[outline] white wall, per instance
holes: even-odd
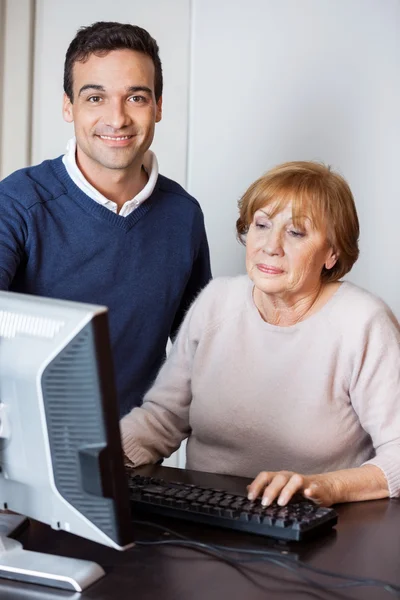
[[[12,172],[29,164],[31,144],[32,104],[32,56],[34,25],[34,0],[0,0],[0,168],[0,179]]]
[[[361,257],[349,278],[383,297],[400,317],[400,238],[398,231],[400,220],[400,181],[397,174],[400,157],[400,1],[392,0],[194,0],[188,184],[191,192],[200,199],[205,212],[215,275],[243,272],[243,251],[235,240],[236,201],[251,182],[273,165],[283,161],[315,159],[324,161],[339,169],[348,180],[355,196],[361,223]]]

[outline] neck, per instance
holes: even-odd
[[[319,310],[329,297],[327,294],[327,286],[320,281],[316,286],[304,293],[294,295],[289,293],[282,295],[267,294],[254,287],[253,295],[256,306],[263,320],[271,324],[286,327],[294,325],[299,322],[304,320]]]
[[[148,177],[142,163],[143,157],[139,160],[129,166],[129,169],[105,169],[101,165],[93,164],[87,164],[87,162],[78,149],[76,156],[76,160],[78,168],[89,183],[104,196],[108,199],[116,203],[119,211],[125,203],[133,198],[144,188],[148,181]]]

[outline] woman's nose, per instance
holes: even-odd
[[[276,255],[281,256],[283,253],[282,241],[280,232],[274,231],[269,230],[266,237],[265,242],[263,246],[263,251],[267,253],[268,255],[272,256]]]

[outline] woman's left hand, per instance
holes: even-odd
[[[272,472],[262,471],[254,480],[248,488],[248,499],[253,500],[259,496],[262,496],[262,505],[269,506],[275,499],[279,505],[283,506],[287,504],[295,493],[301,493],[304,497],[324,506],[330,506],[338,501],[338,494],[334,479],[331,474],[320,474],[308,476],[294,472],[286,471]]]

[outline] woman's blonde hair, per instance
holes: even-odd
[[[342,176],[332,171],[330,167],[315,162],[297,161],[282,164],[272,169],[252,184],[239,201],[239,217],[236,224],[238,239],[245,244],[245,238],[256,211],[273,203],[272,217],[282,210],[288,202],[292,201],[293,224],[298,228],[307,216],[315,229],[326,232],[328,241],[338,256],[336,264],[328,271],[325,266],[320,276],[324,282],[337,281],[350,271],[359,254],[358,242],[359,234],[359,223],[353,196],[349,186]]]

